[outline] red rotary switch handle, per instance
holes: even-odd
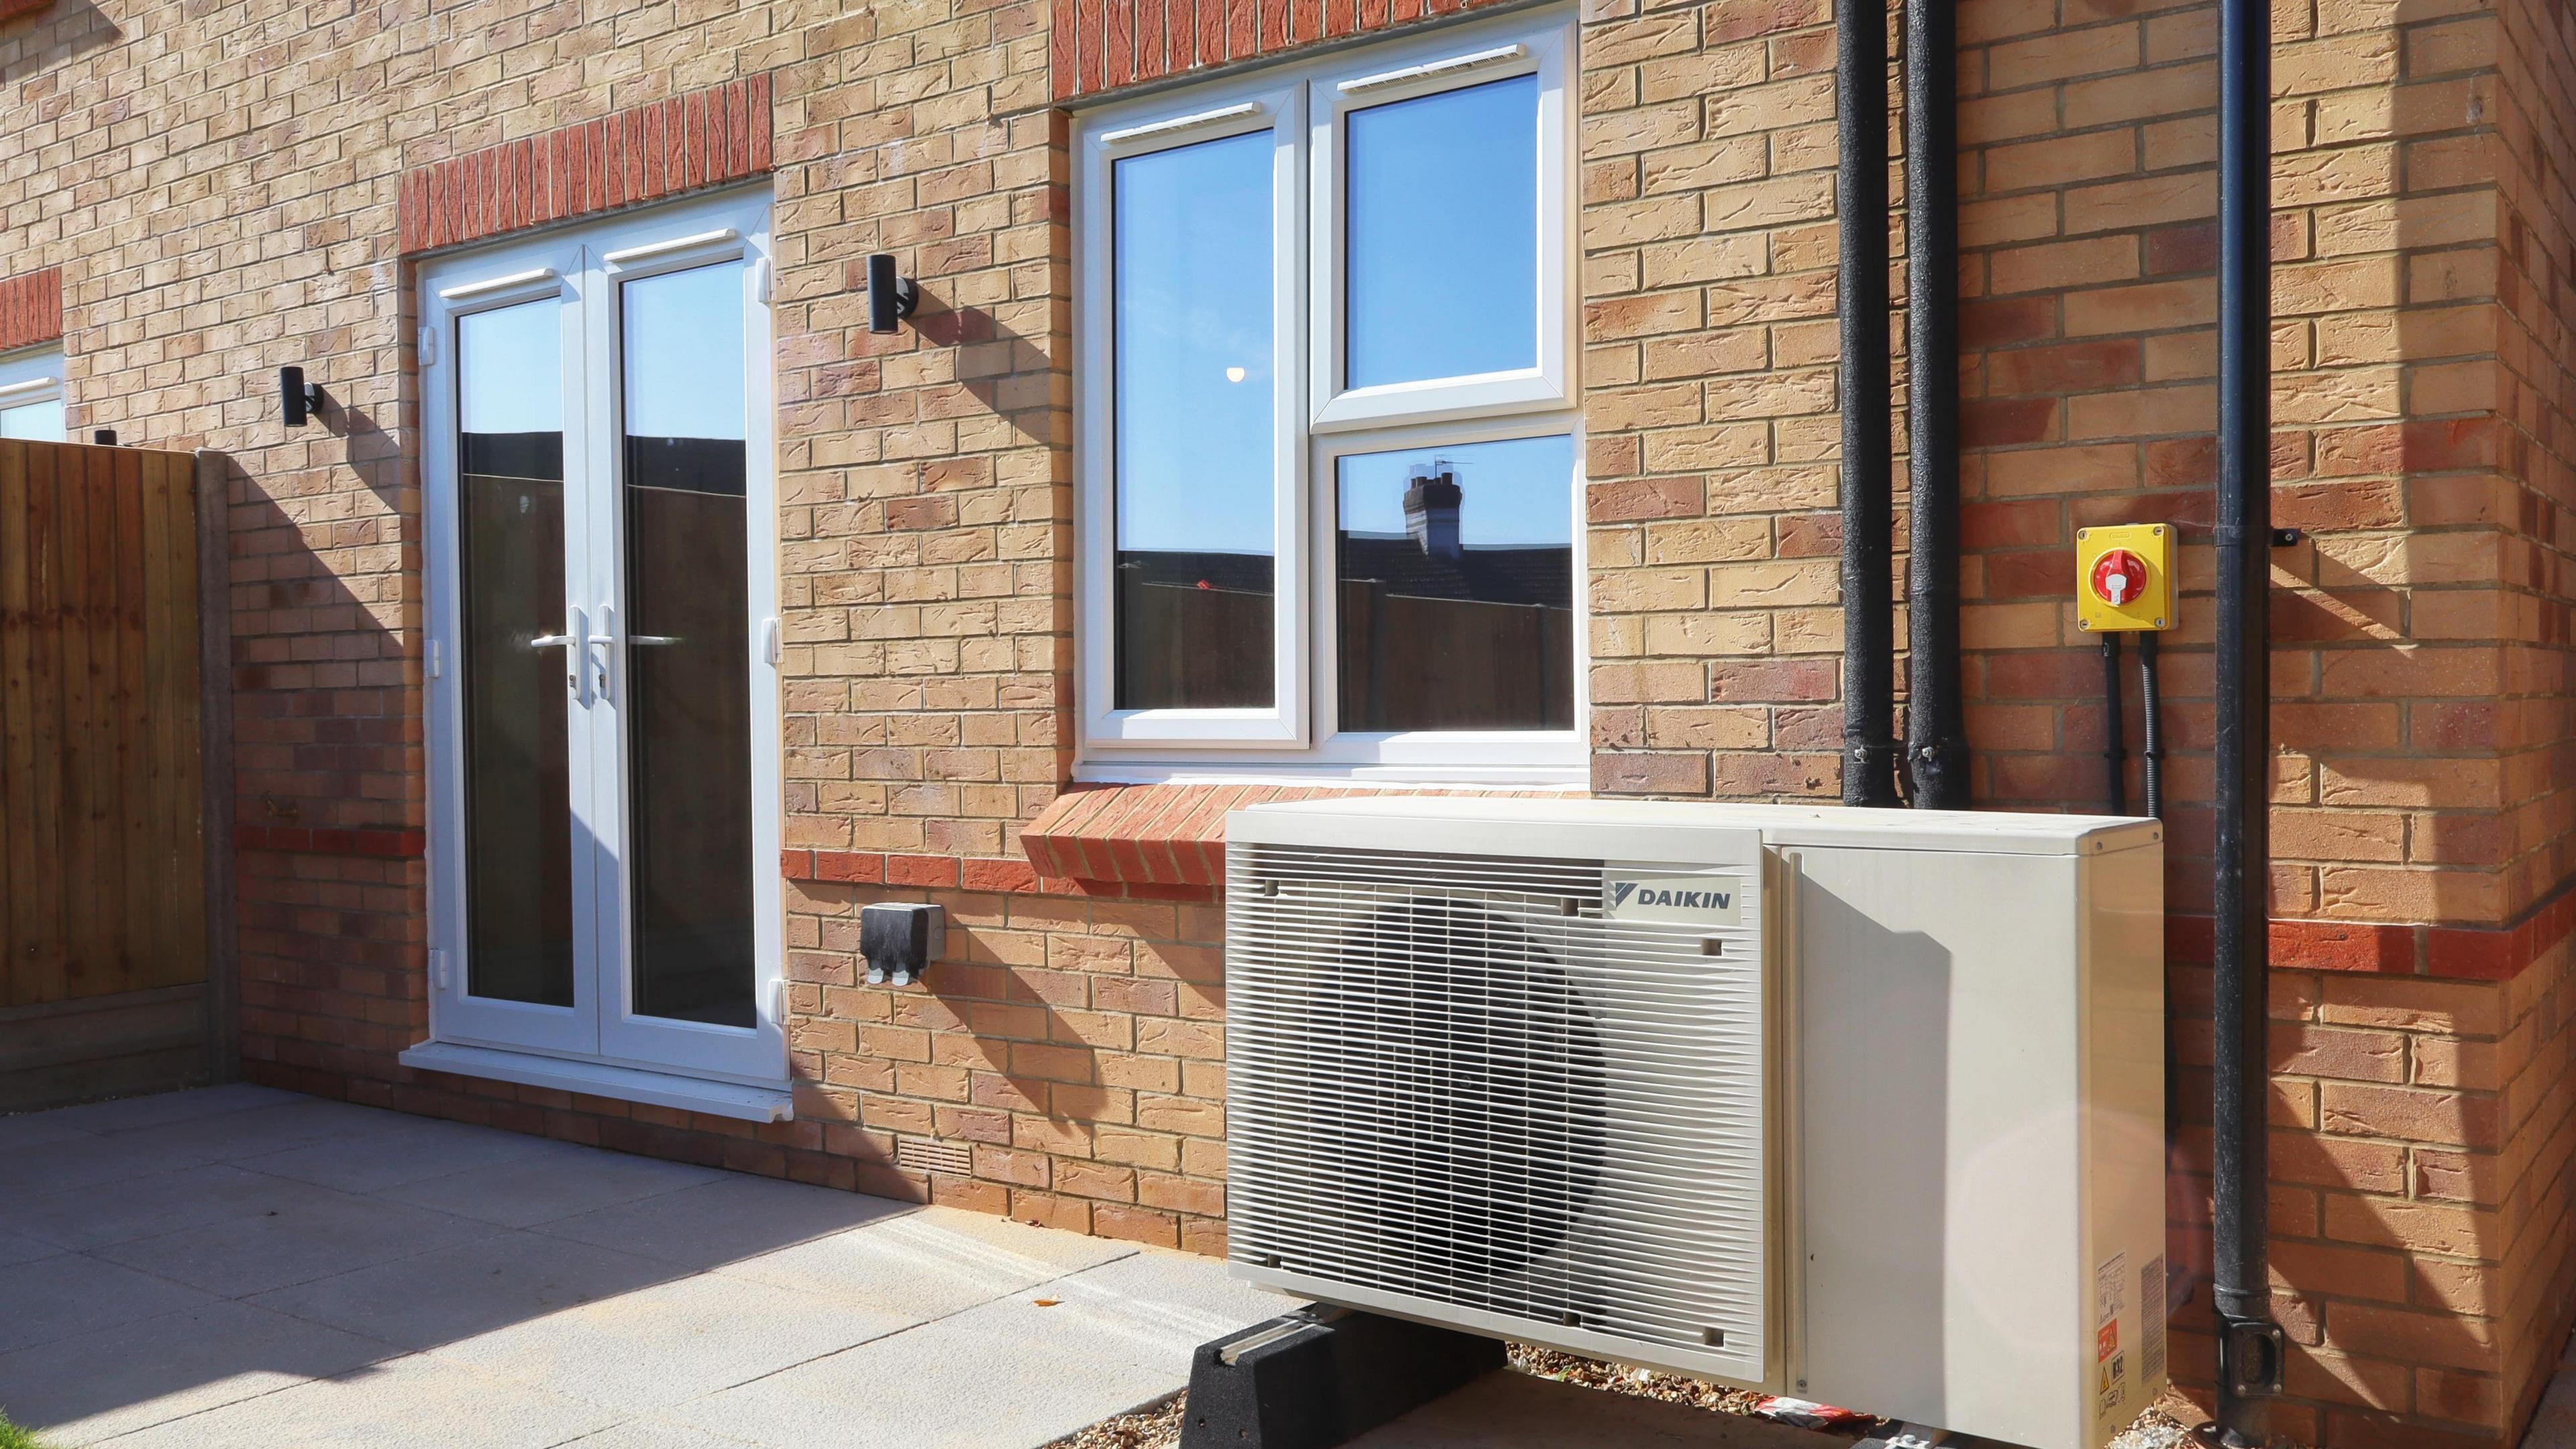
[[[2143,594],[2147,581],[2147,565],[2134,553],[2125,549],[2111,549],[2097,559],[2091,572],[2089,584],[2096,597],[2115,607],[2131,604]]]

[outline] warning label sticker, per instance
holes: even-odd
[[[2096,1339],[2098,1414],[2113,1413],[2127,1396],[2126,1357],[2120,1346],[2120,1321],[2125,1309],[2130,1277],[2125,1253],[2117,1253],[2100,1265],[2096,1273],[2097,1335]]]
[[[2167,1303],[2168,1291],[2166,1261],[2160,1254],[2140,1270],[2141,1318],[2139,1337],[2142,1377],[2149,1382],[2165,1374],[2167,1367]]]
[[[2115,1254],[2099,1267],[2096,1274],[2097,1324],[2111,1322],[2119,1316],[2125,1304],[2128,1274],[2125,1252]]]

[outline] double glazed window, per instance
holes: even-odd
[[[1267,761],[1333,771],[1550,778],[1580,766],[1581,643],[1566,81],[1573,39],[1563,18],[1470,26],[1108,111],[1085,121],[1081,145],[1082,690],[1087,768],[1109,774]]]
[[[65,357],[60,346],[49,346],[0,355],[0,438],[58,442],[66,440],[66,416],[63,385]]]

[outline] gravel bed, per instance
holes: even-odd
[[[1681,1404],[1715,1412],[1749,1414],[1760,1395],[1675,1374],[1625,1367],[1551,1350],[1516,1344],[1509,1346],[1509,1365],[1515,1371],[1587,1388]],[[1044,1449],[1178,1449],[1184,1411],[1184,1395],[1175,1395],[1156,1404],[1100,1422],[1054,1442]],[[2182,1395],[2170,1393],[2112,1441],[2107,1449],[2206,1449],[2206,1443],[2193,1429],[2207,1420]],[[2293,1441],[2275,1436],[2271,1449],[2307,1449]]]

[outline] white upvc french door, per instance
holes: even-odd
[[[736,193],[444,258],[421,268],[434,1035],[437,1039],[753,1083],[782,1082],[787,1060],[780,1021],[779,742],[767,196]]]

